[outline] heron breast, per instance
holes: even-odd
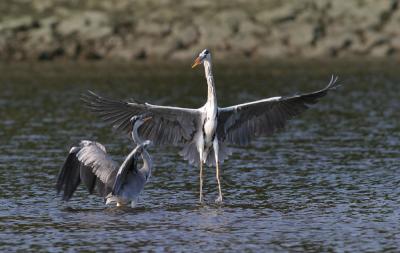
[[[217,121],[213,118],[209,119],[207,118],[204,125],[204,134],[205,142],[212,142],[212,139],[215,134],[216,129],[217,125]]]

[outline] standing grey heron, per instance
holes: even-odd
[[[138,132],[139,127],[149,119],[140,115],[132,117],[131,121],[133,125],[132,132],[132,138],[137,145],[135,149],[131,151],[120,166],[109,157],[104,146],[97,142],[84,140],[80,142],[79,147],[72,147],[66,160],[59,173],[56,186],[58,194],[63,190],[63,200],[69,200],[82,180],[91,195],[96,187],[98,194],[106,199],[106,204],[115,204],[119,206],[127,205],[130,201],[132,208],[137,200],[137,199],[151,175],[152,165],[152,161],[146,149],[150,142],[149,140],[144,141],[139,137]],[[143,168],[137,169],[137,161],[140,154],[143,161]]]
[[[129,131],[129,118],[135,115],[147,112],[152,114],[153,120],[144,124],[139,130],[141,136],[152,141],[156,144],[178,145],[183,143],[183,148],[180,153],[189,163],[200,166],[200,202],[202,201],[203,163],[216,166],[216,178],[218,185],[219,195],[215,202],[222,202],[222,195],[219,164],[231,154],[226,144],[246,145],[255,137],[272,134],[277,130],[283,128],[286,122],[306,110],[311,104],[315,104],[320,98],[326,95],[328,91],[337,87],[337,77],[332,77],[329,83],[324,89],[314,92],[286,97],[274,97],[228,107],[218,107],[212,67],[211,54],[209,50],[205,49],[196,57],[192,68],[203,63],[208,87],[208,95],[206,103],[201,107],[196,109],[153,105],[148,103],[126,102],[104,98],[92,92],[84,95],[83,100],[91,110],[118,130]]]

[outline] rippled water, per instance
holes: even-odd
[[[103,64],[32,64],[2,65],[0,79],[0,251],[64,251],[69,250],[104,251],[237,251],[306,251],[311,252],[398,251],[400,246],[400,175],[399,171],[400,143],[400,76],[396,63],[339,62],[252,64],[246,63],[232,65],[216,64],[215,73],[219,104],[228,105],[268,96],[282,95],[322,88],[328,81],[331,73],[339,74],[344,86],[321,101],[318,105],[290,123],[284,132],[254,141],[249,147],[235,147],[235,154],[223,166],[222,180],[225,202],[222,206],[213,204],[217,191],[213,168],[207,168],[205,184],[206,204],[198,205],[198,169],[188,166],[177,154],[177,149],[152,147],[150,151],[155,161],[155,170],[136,210],[105,207],[100,197],[87,195],[82,186],[69,203],[63,203],[54,191],[55,178],[69,148],[83,138],[96,140],[104,144],[119,162],[132,146],[129,141],[86,112],[79,99],[79,94],[89,89],[110,97],[125,98],[133,97],[155,103],[184,106],[199,106],[205,101],[206,85],[201,69],[191,70],[189,66]]]

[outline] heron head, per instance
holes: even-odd
[[[152,144],[153,143],[149,140],[145,140],[142,144],[144,148],[146,148]]]
[[[192,66],[192,68],[196,67],[198,65],[203,63],[205,59],[210,60],[211,58],[211,54],[209,50],[208,49],[204,49],[198,56],[195,60]]]
[[[133,126],[137,125],[137,127],[141,126],[143,124],[147,121],[151,119],[152,117],[148,114],[142,114],[140,115],[136,115],[132,117],[131,117],[130,121],[132,125]]]

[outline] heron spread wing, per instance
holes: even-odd
[[[101,196],[105,196],[111,191],[117,168],[117,164],[110,159],[106,153],[105,148],[100,143],[88,141],[81,141],[80,146],[78,147],[72,147],[66,160],[58,176],[56,187],[58,194],[63,190],[63,199],[68,200],[70,199],[80,183],[83,182],[91,195],[96,187],[98,192]]]
[[[90,141],[81,141],[80,145],[81,147],[80,151],[76,155],[77,158],[82,165],[88,168],[95,174],[98,179],[109,187],[112,187],[113,185],[118,168],[118,164],[111,159],[108,155],[104,146],[99,143]]]
[[[80,176],[80,163],[76,156],[80,149],[79,147],[72,147],[63,166],[60,171],[58,175],[56,186],[57,194],[64,190],[63,195],[63,200],[69,200],[72,196],[81,181]]]
[[[83,95],[83,100],[90,109],[115,128],[122,131],[129,132],[133,129],[130,122],[131,117],[136,115],[148,113],[152,115],[152,120],[145,122],[139,129],[139,135],[145,139],[150,140],[156,144],[170,144],[175,145],[190,142],[193,137],[201,115],[199,109],[193,109],[174,107],[152,105],[147,103],[131,102],[126,102],[104,98],[92,92]]]
[[[217,135],[219,140],[226,143],[240,145],[245,145],[249,143],[253,137],[271,134],[284,127],[285,123],[290,119],[298,115],[307,109],[309,105],[314,104],[330,90],[338,87],[337,77],[332,77],[328,85],[323,89],[315,92],[287,97],[274,97],[270,98],[224,108],[219,108],[219,112],[217,131]]]

